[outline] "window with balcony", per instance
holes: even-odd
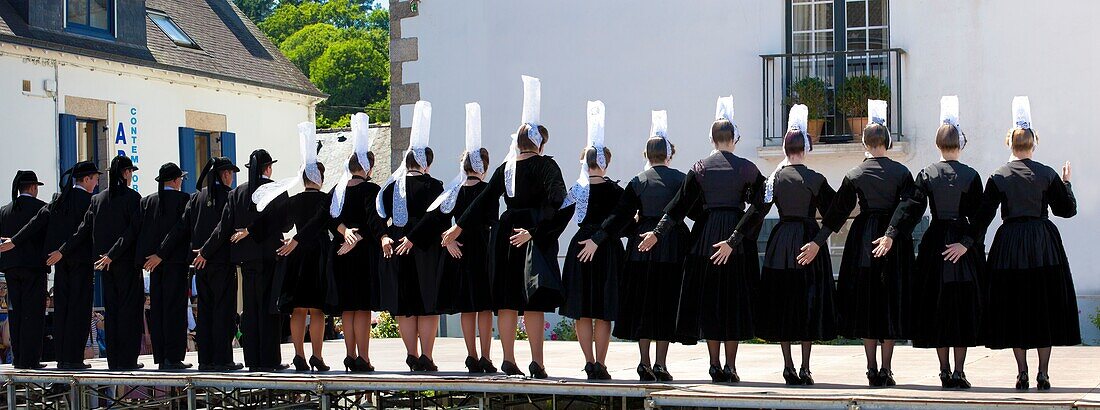
[[[113,38],[114,30],[114,24],[115,0],[65,0],[65,6],[66,30],[80,34],[109,38]]]
[[[809,106],[811,134],[818,143],[850,143],[866,123],[866,99],[885,99],[891,104],[889,124],[896,137],[900,138],[902,114],[897,104],[901,97],[900,66],[904,50],[890,48],[888,0],[787,0],[787,37],[785,53],[762,55],[764,111],[764,146],[778,146],[786,129],[787,114],[791,105],[799,103]]]

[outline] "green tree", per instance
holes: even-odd
[[[325,52],[331,43],[343,39],[345,34],[331,24],[323,23],[315,23],[302,28],[285,39],[279,46],[282,53],[308,77],[310,73],[310,65]]]
[[[258,24],[259,28],[276,44],[281,44],[287,37],[309,25],[318,23],[322,21],[322,4],[310,1],[299,5],[290,3],[281,3],[270,16]]]
[[[233,0],[237,7],[249,17],[252,21],[257,23],[267,18],[275,8],[277,1],[275,0]]]
[[[310,64],[310,80],[322,90],[330,95],[326,104],[340,106],[362,106],[385,97],[389,83],[389,75],[388,58],[367,39],[355,38],[334,43],[329,46],[322,55]]]

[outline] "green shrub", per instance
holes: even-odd
[[[371,338],[396,338],[400,337],[396,320],[391,316],[389,312],[380,312],[379,315],[378,322],[371,330]]]
[[[574,319],[562,318],[553,329],[551,333],[551,340],[568,341],[577,341],[576,326]]]
[[[890,89],[888,84],[883,80],[878,77],[863,75],[846,78],[837,95],[837,106],[846,116],[853,117],[863,117],[867,116],[867,100],[884,100],[889,101],[890,97]]]
[[[828,110],[827,99],[827,87],[825,82],[819,78],[815,77],[805,77],[793,83],[789,88],[784,104],[788,109],[797,104],[803,104],[807,106],[809,113],[809,119],[823,119],[826,115]]]

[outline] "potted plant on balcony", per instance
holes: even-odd
[[[816,144],[819,140],[825,121],[825,116],[827,112],[827,87],[824,81],[816,77],[806,77],[796,81],[790,85],[786,98],[785,105],[788,110],[794,105],[799,104],[803,104],[807,106],[809,114],[808,127],[812,142]]]
[[[890,100],[890,89],[888,84],[883,80],[877,77],[865,75],[861,75],[846,78],[837,95],[837,105],[839,110],[845,114],[850,131],[853,136],[861,132],[868,122],[867,113],[867,100]]]

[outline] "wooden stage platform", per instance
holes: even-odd
[[[409,373],[404,365],[405,351],[399,339],[377,339],[371,341],[371,360],[378,371],[368,375],[346,374],[340,366],[344,353],[343,341],[329,341],[325,347],[325,360],[334,370],[326,373],[250,373],[246,371],[219,374],[191,371],[172,373],[153,371],[107,372],[105,359],[92,360],[93,370],[73,373],[48,369],[40,371],[18,371],[7,365],[0,367],[0,376],[10,387],[22,384],[115,385],[235,389],[299,390],[308,392],[367,391],[417,391],[639,398],[643,400],[621,401],[622,408],[637,407],[818,408],[878,409],[883,408],[980,408],[999,407],[1069,409],[1100,409],[1100,347],[1077,347],[1055,348],[1051,369],[1052,391],[1014,391],[1015,367],[1011,351],[994,351],[982,348],[971,349],[965,368],[974,388],[968,391],[940,389],[935,351],[900,346],[895,353],[894,366],[897,388],[866,388],[862,346],[814,346],[812,369],[818,385],[793,387],[784,386],[781,376],[782,364],[778,345],[741,345],[737,369],[743,382],[733,385],[713,385],[708,382],[706,345],[671,347],[668,365],[677,382],[666,384],[637,382],[637,350],[633,343],[613,343],[607,362],[615,381],[591,382],[584,380],[582,355],[576,342],[546,342],[546,362],[550,380],[529,380],[499,375],[472,377],[464,369],[465,348],[461,339],[441,338],[436,343],[435,359],[442,372],[433,374]],[[520,367],[526,370],[529,357],[526,342],[518,342]],[[494,344],[492,356],[499,368],[502,359],[499,344]],[[284,345],[284,361],[288,363],[293,356],[292,345]],[[142,357],[147,369],[155,369],[150,357]],[[1032,387],[1037,362],[1032,353]],[[194,353],[187,358],[195,364]]]

